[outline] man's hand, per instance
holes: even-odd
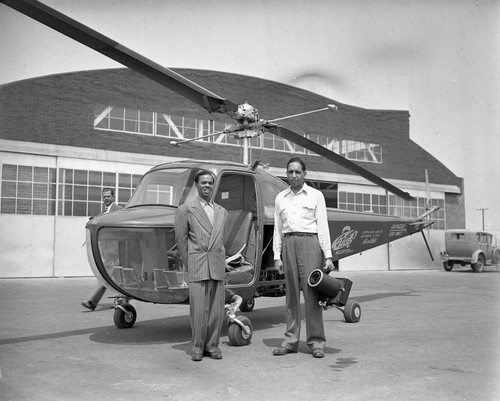
[[[278,259],[274,261],[274,266],[278,272],[282,275],[284,275],[284,270],[283,263],[281,259]]]
[[[323,269],[324,271],[327,275],[332,271],[335,269],[333,262],[331,258],[327,258],[326,260],[325,258],[325,264]]]

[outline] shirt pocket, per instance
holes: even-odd
[[[315,217],[316,205],[316,204],[310,202],[306,202],[302,207],[302,210],[304,214],[304,216],[310,219],[312,219]]]

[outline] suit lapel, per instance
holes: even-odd
[[[223,214],[222,207],[214,203],[214,225],[211,236],[209,248],[213,245],[214,241],[218,238],[220,233],[223,228],[225,223],[223,220]]]
[[[207,232],[212,233],[213,229],[212,225],[206,213],[203,209],[200,203],[197,199],[194,199],[190,206],[190,210],[193,215],[198,221],[199,223]]]

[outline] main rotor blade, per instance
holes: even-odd
[[[0,0],[0,2],[41,23],[79,42],[157,82],[211,112],[223,113],[232,116],[238,108],[236,104],[215,94],[181,75],[146,58],[111,39],[57,11],[35,0]]]
[[[409,193],[405,192],[355,163],[338,154],[333,152],[318,144],[294,132],[280,126],[265,126],[270,132],[283,138],[304,148],[314,152],[339,165],[351,171],[376,184],[390,192],[406,200],[412,200],[414,199]]]

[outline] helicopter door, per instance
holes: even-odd
[[[256,254],[257,216],[256,193],[255,184],[252,176],[239,173],[226,173],[220,178],[218,188],[215,197],[215,202],[224,207],[228,212],[227,222],[225,235],[226,263],[226,280],[229,285],[248,284],[253,281],[255,273]]]

